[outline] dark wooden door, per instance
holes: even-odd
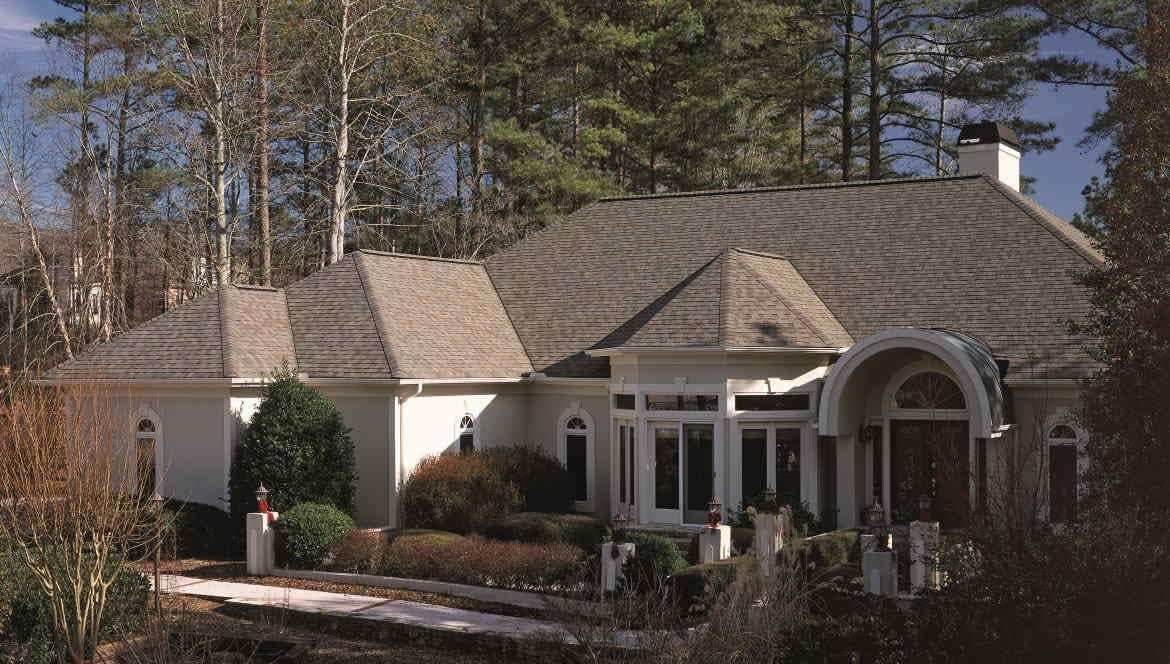
[[[969,508],[970,475],[968,425],[965,421],[917,420],[894,420],[891,424],[891,507],[894,523],[906,523],[919,517],[919,499],[923,496],[929,497],[931,517],[940,521],[944,527],[959,527],[965,524]]]

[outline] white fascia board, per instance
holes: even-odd
[[[235,384],[235,379],[219,378],[175,378],[163,379],[159,378],[143,379],[106,379],[73,378],[69,379],[36,379],[31,381],[34,385],[45,386],[72,385],[87,385],[99,387],[115,387],[124,386],[147,387],[228,387]]]

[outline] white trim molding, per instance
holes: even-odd
[[[557,449],[558,459],[567,467],[568,463],[567,454],[567,437],[570,433],[566,426],[572,418],[580,418],[586,425],[585,435],[586,439],[586,501],[575,501],[575,506],[578,512],[594,511],[596,503],[596,449],[595,445],[596,435],[596,422],[589,412],[582,408],[579,402],[573,402],[558,416],[557,435]],[[580,435],[580,430],[574,430],[573,435]]]

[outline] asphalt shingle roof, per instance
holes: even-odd
[[[1088,312],[1088,298],[1072,277],[1100,259],[1081,233],[1009,188],[983,175],[607,199],[597,202],[487,261],[487,268],[536,369],[557,376],[608,376],[607,359],[585,356],[583,350],[599,346],[652,303],[691,279],[676,296],[680,310],[653,331],[656,338],[678,335],[710,339],[714,315],[709,308],[682,306],[715,286],[704,268],[728,246],[784,257],[852,340],[899,325],[958,329],[983,339],[997,356],[1011,361],[1013,375],[1079,376],[1093,366],[1081,348],[1083,341],[1069,334],[1065,322]]]

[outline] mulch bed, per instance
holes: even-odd
[[[472,599],[442,594],[390,588],[338,583],[274,576],[259,577],[247,575],[245,562],[201,559],[181,559],[161,562],[160,572],[221,581],[369,596],[381,599],[409,601],[515,617],[547,619],[547,612],[508,605],[478,601]],[[138,571],[151,574],[154,568],[148,563],[139,563],[134,566]]]

